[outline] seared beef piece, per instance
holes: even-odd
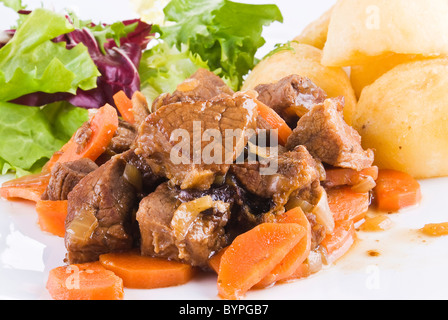
[[[309,153],[304,146],[299,146],[292,151],[286,152],[278,155],[278,157],[272,159],[270,164],[257,162],[256,163],[232,164],[230,172],[236,176],[240,183],[248,191],[262,198],[268,198],[273,200],[274,205],[271,211],[279,210],[288,202],[290,195],[301,189],[309,187],[315,181],[319,181],[320,177],[320,173],[318,169],[318,164]],[[271,174],[263,174],[262,169],[267,167],[265,166],[270,165],[272,169],[277,169]]]
[[[133,94],[132,99],[132,103],[133,107],[132,109],[134,117],[135,125],[138,127],[139,124],[143,122],[145,118],[149,115],[149,108],[148,103],[146,98],[141,92],[137,91]]]
[[[205,190],[209,188],[217,176],[224,176],[230,165],[242,151],[247,142],[250,128],[254,134],[256,125],[256,102],[248,96],[240,95],[230,96],[226,95],[216,97],[210,100],[192,103],[176,103],[165,106],[148,116],[139,128],[139,132],[135,144],[135,153],[145,158],[154,173],[160,176],[164,176],[171,180],[173,184],[180,185],[182,189],[195,188]],[[203,137],[204,130],[213,129],[212,134],[221,134],[208,140]],[[172,134],[183,134],[178,137]],[[226,143],[226,139],[233,144]],[[184,144],[187,148],[181,148]],[[197,145],[198,139],[201,144]]]
[[[78,152],[82,151],[87,144],[93,132],[90,128],[90,123],[91,122],[87,121],[83,123],[83,124],[76,132],[74,136],[74,140],[78,146],[77,152]]]
[[[140,226],[141,240],[141,254],[146,255],[165,258],[184,262],[196,266],[207,268],[207,261],[217,251],[228,245],[228,239],[226,235],[225,228],[230,216],[230,209],[232,204],[219,200],[213,200],[213,207],[199,212],[184,210],[190,201],[201,198],[205,195],[197,194],[198,198],[193,195],[189,195],[177,188],[170,188],[168,183],[163,183],[156,190],[141,201],[137,213],[137,220]],[[210,193],[212,198],[219,199],[218,193]]]
[[[50,200],[54,201],[61,200],[67,200],[67,195],[76,185],[83,178],[89,173],[97,169],[98,167],[94,161],[84,158],[75,161],[62,163],[56,162],[51,171],[51,176],[47,187],[42,197],[43,200]]]
[[[292,134],[288,139],[286,147],[291,150],[299,145],[304,145],[314,157],[325,163],[336,167],[351,168],[359,171],[372,165],[374,158],[373,150],[364,150],[361,145],[361,138],[357,131],[351,127],[344,121],[342,112],[344,104],[343,98],[328,99],[322,104],[314,106],[311,111],[306,114],[299,120],[297,125]]]
[[[106,153],[112,156],[118,154],[122,153],[130,149],[131,146],[134,141],[137,134],[136,128],[131,124],[121,119],[119,121],[119,126],[117,130],[108,147],[105,152]]]
[[[290,75],[275,83],[258,85],[255,89],[258,93],[258,100],[262,102],[273,109],[294,129],[300,116],[308,112],[314,105],[323,103],[327,96],[325,92],[314,84],[310,79],[296,75]]]
[[[98,260],[99,254],[132,249],[134,241],[133,216],[134,209],[137,205],[137,198],[134,186],[122,177],[127,163],[117,155],[82,179],[68,195],[68,212],[66,220],[66,226],[65,245],[67,249],[66,260],[70,263],[80,263]]]
[[[235,93],[224,82],[223,80],[212,72],[205,69],[200,68],[189,78],[177,86],[177,90],[173,93],[164,93],[154,100],[152,107],[153,112],[157,110],[162,106],[179,102],[195,102],[208,100],[223,94],[232,95]]]
[[[136,155],[133,149],[130,149],[119,156],[126,161],[127,165],[132,167],[130,168],[126,168],[124,171],[132,177],[128,177],[125,173],[125,178],[132,181],[138,195],[139,199],[141,199],[145,196],[154,191],[159,184],[167,180],[163,177],[158,176],[153,173],[148,163],[140,156]]]

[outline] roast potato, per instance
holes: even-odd
[[[314,83],[325,91],[329,97],[345,96],[345,101],[344,115],[346,120],[350,125],[351,115],[356,106],[357,101],[348,75],[342,68],[334,67],[326,67],[321,64],[322,50],[306,44],[301,44],[293,41],[287,49],[279,51],[272,55],[262,60],[249,74],[243,85],[242,90],[254,89],[259,84],[275,83],[281,79],[292,74],[296,74],[311,79]]]
[[[316,20],[311,23],[303,30],[301,34],[297,36],[294,40],[300,43],[307,44],[311,45],[322,50],[324,48],[327,38],[328,28],[333,10],[334,7],[332,7]]]
[[[417,178],[428,178],[444,176],[448,176],[448,58],[417,61],[401,64],[387,72],[363,90],[353,117],[353,126],[361,135],[364,148],[371,148],[375,150],[375,162],[381,168],[395,169],[406,172]]]
[[[339,0],[334,8],[329,25],[327,39],[324,49],[322,64],[329,66],[348,66],[364,64],[374,56],[380,56],[386,53],[433,55],[446,55],[448,51],[448,1],[444,0],[392,0]]]
[[[410,62],[416,60],[421,60],[427,58],[420,55],[411,55],[388,53],[390,54],[385,54],[379,57],[374,57],[364,64],[360,65],[352,66],[350,76],[353,88],[358,99],[360,96],[363,88],[371,84],[382,75],[396,66],[400,64]]]

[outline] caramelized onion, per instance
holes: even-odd
[[[143,184],[141,172],[134,166],[128,163],[125,168],[123,175],[123,176],[129,183],[135,187],[137,191],[141,191],[142,189]]]
[[[362,193],[366,193],[372,190],[376,185],[376,183],[372,176],[363,176],[357,184],[351,187],[351,189],[355,192]]]
[[[178,240],[184,240],[191,226],[197,218],[201,212],[211,208],[215,208],[219,211],[224,211],[228,209],[229,204],[225,203],[221,201],[213,201],[210,196],[206,196],[184,203],[179,206],[175,212],[171,221],[171,226],[173,229],[175,235]]]
[[[92,210],[84,210],[74,218],[70,223],[66,230],[69,237],[69,241],[81,244],[86,243],[98,225],[98,221]]]
[[[323,266],[322,253],[314,250],[312,251],[310,251],[307,261],[310,273],[313,274],[321,270]]]
[[[333,217],[333,213],[331,211],[329,206],[328,201],[327,193],[323,189],[320,194],[320,197],[318,202],[314,207],[312,211],[313,214],[315,214],[317,222],[320,224],[325,227],[327,235],[333,232],[335,227],[335,222]]]

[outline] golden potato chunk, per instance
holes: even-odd
[[[373,84],[364,88],[353,116],[353,126],[361,135],[364,148],[371,148],[375,150],[375,163],[381,168],[388,168],[406,172],[417,178],[428,178],[444,176],[448,176],[448,59],[440,58],[410,62],[397,66],[377,79]]]
[[[425,57],[420,55],[412,55],[398,54],[388,53],[390,54],[385,54],[379,57],[374,57],[364,64],[360,65],[352,66],[350,76],[353,88],[358,99],[360,96],[363,88],[371,84],[376,80],[382,75],[393,68],[400,64],[410,62],[412,61],[425,59]]]
[[[335,7],[329,24],[327,40],[325,45],[322,63],[327,66],[349,66],[363,64],[374,56],[381,56],[387,53],[433,55],[448,55],[448,1],[444,0],[392,0],[339,0]]]
[[[327,11],[320,17],[316,20],[312,22],[303,30],[301,34],[297,36],[294,40],[300,43],[307,44],[311,45],[322,50],[324,48],[327,38],[328,28],[333,10],[333,7]]]

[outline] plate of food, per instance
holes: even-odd
[[[1,1],[0,17],[6,17],[0,39],[0,172],[0,299],[45,300],[187,300],[446,299],[448,256],[448,199],[448,137],[448,45],[446,1],[387,1],[323,0],[304,5],[289,1],[172,0],[168,1],[45,1],[39,8],[21,1]]]

